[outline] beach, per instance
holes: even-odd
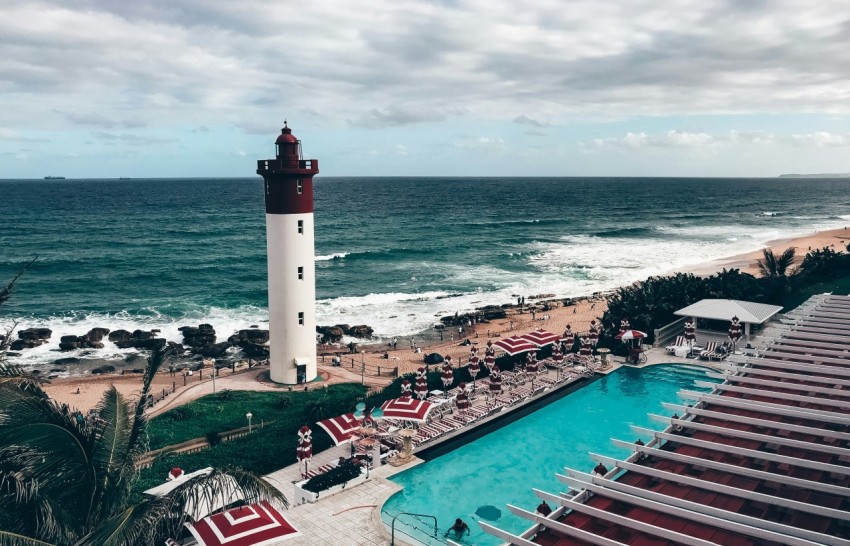
[[[348,354],[344,345],[322,348],[328,354],[320,364],[320,369],[334,377],[333,381],[358,380],[362,362],[371,370],[380,365],[385,371],[398,367],[399,374],[415,372],[423,363],[424,355],[434,352],[451,357],[454,362],[465,362],[469,354],[469,346],[460,344],[467,338],[481,349],[488,340],[522,334],[540,328],[560,334],[569,324],[574,332],[587,331],[592,320],[599,322],[606,309],[606,300],[602,297],[588,297],[574,300],[574,305],[553,307],[547,311],[537,311],[534,320],[528,307],[535,301],[527,300],[525,311],[510,307],[507,318],[476,324],[458,338],[457,327],[447,326],[443,332],[444,340],[428,342],[421,337],[399,337],[396,350],[384,343],[362,344],[358,347],[358,354]],[[125,373],[52,379],[44,385],[45,391],[55,399],[84,411],[93,408],[107,389],[113,385],[125,396],[138,395],[141,385],[141,375]],[[798,262],[811,249],[833,246],[841,251],[850,240],[850,230],[838,229],[819,232],[797,238],[770,241],[769,247],[779,254],[791,245],[797,249]],[[734,267],[755,274],[757,270],[756,261],[763,256],[760,250],[713,261],[682,271],[703,275]],[[280,388],[257,379],[263,368],[238,372],[230,379],[230,369],[220,369],[219,389],[230,388],[249,390],[260,390]],[[167,370],[156,376],[151,391],[157,397],[176,389],[175,398],[184,390],[182,371],[172,376]],[[178,403],[184,403],[201,395],[213,392],[209,369],[204,371],[205,389],[193,389],[192,396],[181,396]],[[342,369],[332,367],[330,355],[337,352],[342,354]],[[387,377],[377,378],[367,375],[365,381],[378,387],[387,383]],[[188,386],[202,382],[201,377],[196,371],[192,376],[186,377]],[[310,384],[308,388],[321,387],[325,382],[320,381]],[[411,341],[420,347],[422,352],[411,350]],[[174,401],[167,399],[159,404],[178,405]],[[389,358],[384,358],[385,351]]]

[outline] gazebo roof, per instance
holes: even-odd
[[[676,315],[690,317],[719,320],[731,320],[735,315],[744,323],[759,324],[763,323],[782,310],[781,306],[771,305],[747,301],[726,299],[704,299],[689,306],[675,312]]]

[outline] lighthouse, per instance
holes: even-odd
[[[277,383],[292,384],[310,381],[317,376],[316,346],[314,231],[313,177],[318,173],[318,161],[302,159],[301,143],[286,124],[275,141],[276,158],[258,161],[257,172],[264,180],[267,243],[270,352],[270,378]]]

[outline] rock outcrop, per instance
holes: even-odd
[[[346,333],[346,335],[363,339],[366,338],[371,338],[373,334],[373,330],[370,326],[364,325],[355,325],[350,328]]]
[[[51,330],[47,328],[29,328],[18,332],[18,339],[14,341],[10,344],[10,349],[14,351],[19,351],[25,349],[34,348],[46,343],[50,338],[52,334]]]
[[[241,348],[246,357],[254,359],[264,359],[269,357],[269,349],[265,345],[269,340],[269,331],[253,327],[249,329],[238,330],[238,333],[228,338],[228,342]]]
[[[216,343],[216,333],[212,325],[206,324],[201,324],[197,327],[187,326],[183,326],[177,329],[183,333],[183,345],[197,348],[212,345]]]

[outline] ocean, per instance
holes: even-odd
[[[850,179],[512,178],[318,177],[315,183],[318,324],[369,324],[380,338],[407,337],[426,331],[444,315],[488,304],[515,301],[517,295],[549,294],[579,296],[607,290],[653,275],[760,248],[768,241],[848,225],[850,218]],[[12,359],[27,366],[42,366],[63,355],[102,359],[120,357],[133,350],[110,346],[83,355],[56,352],[60,335],[82,335],[91,327],[160,329],[166,339],[180,341],[178,326],[210,322],[222,338],[241,328],[267,321],[265,231],[262,183],[260,178],[236,179],[26,180],[0,180],[0,280],[7,281],[33,255],[39,258],[18,283],[12,300],[0,309],[0,325],[46,326],[54,330],[51,342]]]

